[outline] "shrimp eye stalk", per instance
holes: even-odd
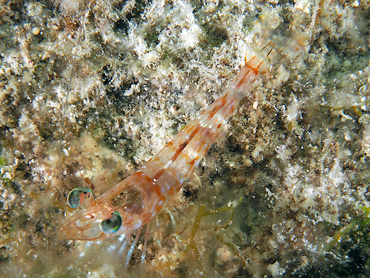
[[[90,200],[94,198],[94,196],[92,192],[89,188],[83,187],[79,187],[72,189],[69,193],[67,197],[67,205],[72,208],[74,209],[79,207],[86,203],[86,200]]]
[[[109,218],[105,220],[101,221],[100,226],[100,230],[105,233],[110,234],[112,234],[118,231],[120,228],[122,224],[122,218],[119,212],[115,211],[113,211],[112,216]]]

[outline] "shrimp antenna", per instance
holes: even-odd
[[[64,145],[63,141],[66,136],[66,117],[69,100],[71,90],[73,86],[74,76],[76,69],[76,57],[71,53],[69,58],[70,62],[70,73],[67,78],[66,85],[65,90],[66,88],[66,93],[65,98],[62,105],[61,114],[61,125],[59,131],[58,148],[59,162],[57,167],[58,169],[57,171],[60,175],[62,167],[61,164],[64,160],[63,149]],[[82,14],[80,19],[81,23],[81,28],[79,28],[76,39],[77,43],[76,44],[80,41],[84,31],[85,21],[90,11],[90,4],[88,4],[83,16]]]

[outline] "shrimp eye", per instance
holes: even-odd
[[[79,187],[72,189],[69,193],[67,197],[67,204],[72,208],[78,208],[84,200],[91,198],[95,197],[94,196],[92,192],[89,188],[83,187]]]
[[[109,218],[105,220],[101,221],[100,226],[101,231],[105,233],[112,234],[118,231],[122,224],[122,218],[119,212],[115,211],[113,211],[112,216]]]

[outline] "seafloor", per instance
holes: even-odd
[[[44,1],[1,0],[0,11],[0,235],[0,277],[352,277],[370,277],[370,271],[370,162],[370,85],[369,44],[370,16],[369,1],[259,1],[149,1],[64,0]],[[190,181],[168,207],[173,217],[164,210],[150,226],[146,263],[140,263],[143,240],[137,245],[128,268],[124,268],[126,254],[118,237],[98,242],[83,242],[57,239],[56,232],[59,225],[74,212],[66,207],[66,196],[71,189],[80,186],[90,187],[97,197],[141,166],[205,107],[215,100],[244,63],[244,56],[250,58],[266,46],[281,54],[258,78],[251,89],[253,97],[244,100],[225,134],[203,160]],[[241,202],[233,211],[221,212],[224,208],[241,198]],[[211,217],[201,213],[202,208],[215,213]]]

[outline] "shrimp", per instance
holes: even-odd
[[[237,75],[226,88],[222,96],[200,114],[200,116],[188,124],[169,142],[160,150],[158,154],[145,163],[141,168],[95,200],[92,200],[92,193],[89,189],[75,188],[68,196],[68,204],[75,209],[79,204],[81,209],[70,217],[59,229],[59,237],[63,239],[84,240],[100,240],[119,235],[125,235],[128,239],[136,229],[138,238],[142,227],[150,222],[182,188],[211,146],[223,131],[226,123],[236,110],[240,102],[245,96],[249,86],[261,72],[263,60],[256,57],[249,60],[245,59],[245,64]]]

